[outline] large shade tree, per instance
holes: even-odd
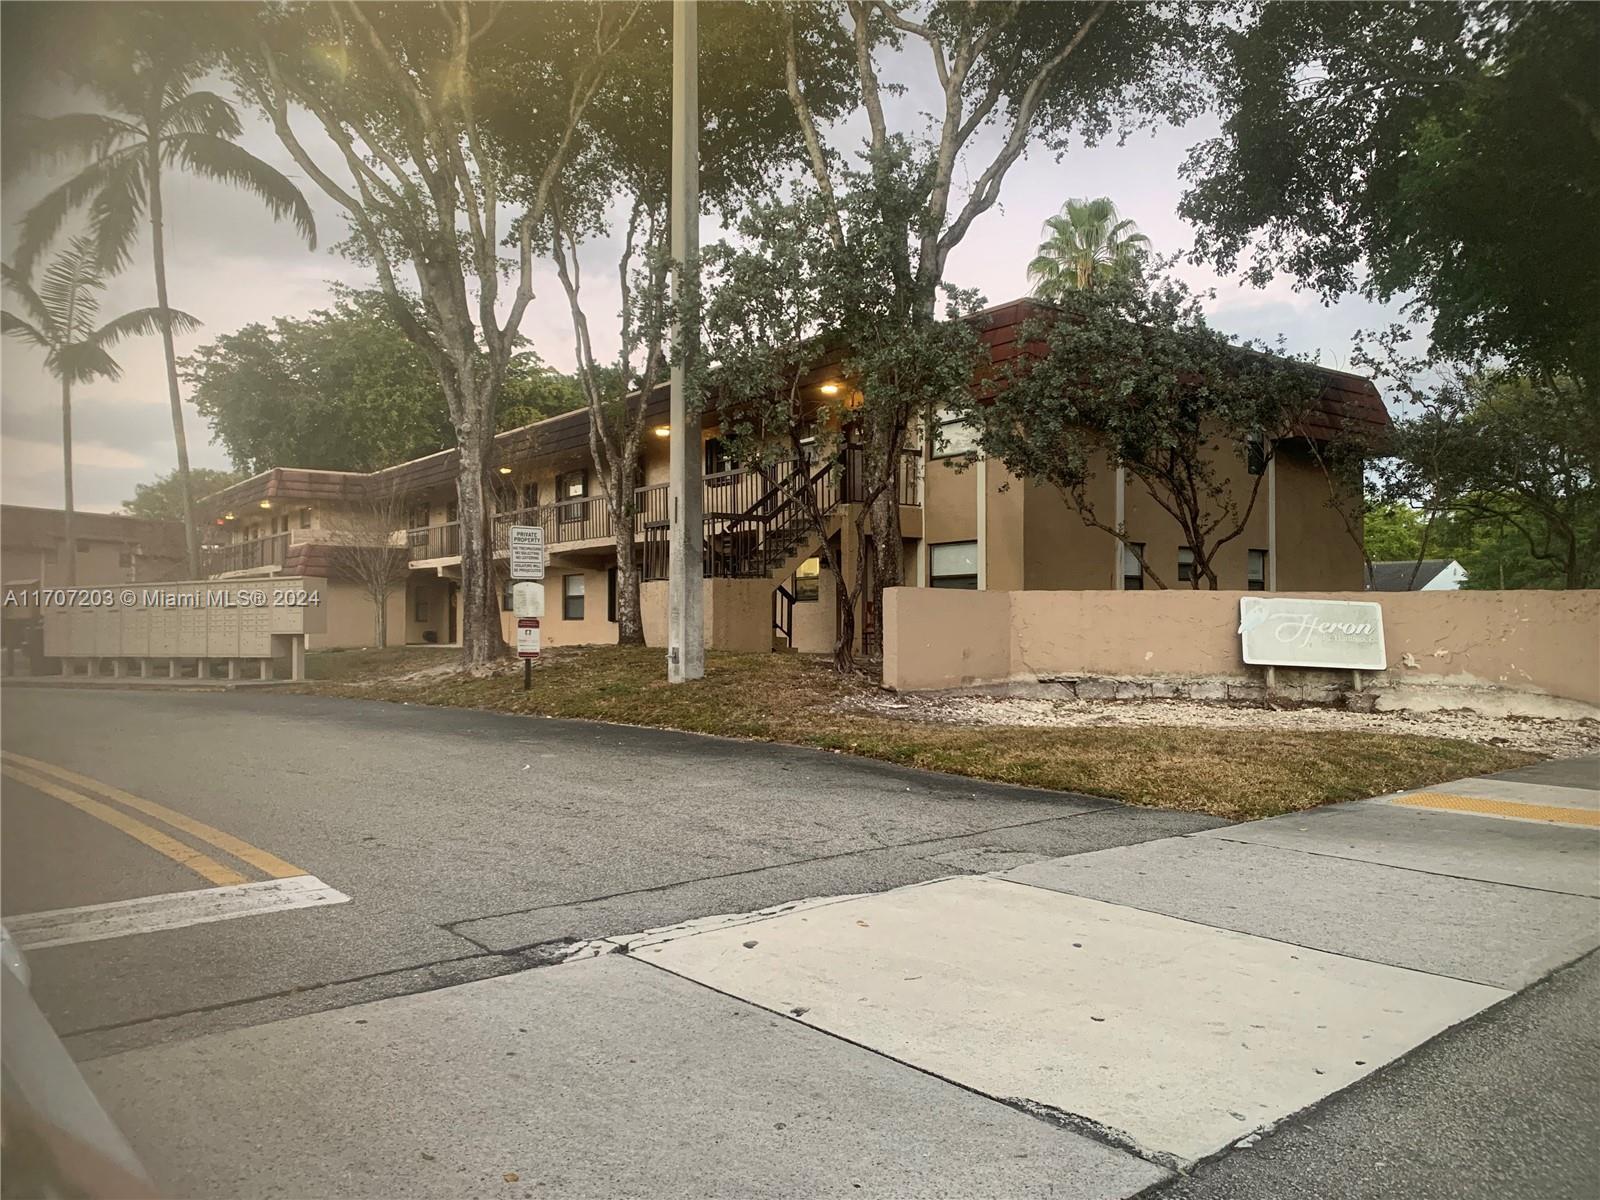
[[[165,184],[175,172],[240,188],[260,199],[274,218],[290,220],[312,246],[316,243],[312,211],[292,181],[237,143],[243,127],[231,102],[214,92],[197,87],[213,64],[192,35],[190,14],[165,5],[94,6],[97,23],[91,48],[61,59],[72,81],[96,98],[104,110],[19,121],[7,156],[18,165],[31,161],[78,163],[78,171],[49,191],[23,218],[16,255],[17,269],[27,271],[74,211],[88,210],[97,259],[111,270],[128,265],[141,236],[148,232],[158,313],[171,313],[166,262]],[[174,340],[179,324],[175,315],[160,320],[178,473],[184,492],[184,518],[191,573],[199,573],[199,544]]]
[[[252,474],[274,467],[369,471],[454,446],[455,436],[438,380],[422,351],[400,330],[379,290],[336,287],[332,305],[303,316],[277,318],[269,324],[255,323],[206,343],[180,363],[193,402],[236,467]],[[574,409],[583,403],[571,379],[553,372],[524,350],[510,359],[497,420],[501,430]]]
[[[1068,199],[1058,214],[1047,219],[1043,229],[1044,239],[1027,269],[1035,298],[1057,300],[1069,289],[1085,290],[1114,279],[1138,273],[1149,249],[1149,239],[1137,230],[1134,221],[1120,217],[1113,201],[1108,196],[1091,199]]]
[[[1194,149],[1184,169],[1190,184],[1179,211],[1198,228],[1197,256],[1228,272],[1243,264],[1258,284],[1285,273],[1329,298],[1357,290],[1380,300],[1402,298],[1427,327],[1435,358],[1467,365],[1501,364],[1543,383],[1560,376],[1600,404],[1600,117],[1600,5],[1552,3],[1255,4],[1242,22],[1219,28],[1218,105],[1223,130]]]
[[[617,542],[617,633],[622,644],[644,644],[639,598],[640,575],[634,543],[636,492],[649,396],[665,379],[675,349],[667,336],[675,313],[665,294],[669,263],[668,189],[672,84],[671,7],[657,4],[643,12],[632,37],[620,47],[612,70],[593,100],[549,215],[548,243],[572,316],[577,374],[590,414],[590,450]],[[700,129],[700,205],[732,221],[743,200],[769,187],[775,173],[799,164],[804,151],[786,97],[783,68],[786,20],[782,5],[762,2],[705,6],[700,17],[698,44],[701,110],[713,117]],[[821,8],[794,13],[814,51],[806,60],[814,107],[827,119],[840,114],[848,96],[840,33]],[[617,322],[609,327],[591,317],[592,295],[585,295],[582,260],[603,256],[606,273],[618,288]],[[514,162],[519,154],[518,126],[527,119],[518,106],[535,98],[525,93],[497,108],[501,138]],[[614,356],[596,350],[597,338],[618,345]]]
[[[441,3],[376,5],[347,3],[246,6],[222,10],[230,74],[244,94],[266,114],[289,153],[311,181],[340,207],[350,227],[349,252],[372,267],[395,322],[423,354],[442,391],[460,452],[456,485],[461,529],[464,663],[479,670],[504,651],[492,552],[490,495],[497,411],[533,289],[535,247],[585,115],[643,5],[609,3],[492,5]],[[518,164],[514,169],[488,130],[490,111],[509,90],[535,95],[518,127]],[[306,118],[320,131],[319,143],[300,136]]]
[[[117,380],[122,370],[108,350],[124,337],[149,334],[168,326],[188,330],[199,326],[192,317],[177,311],[145,308],[125,313],[103,324],[99,320],[99,295],[105,288],[105,273],[98,263],[95,245],[88,237],[77,236],[49,261],[35,286],[25,275],[9,266],[2,266],[4,285],[16,295],[21,313],[0,312],[0,332],[43,350],[45,368],[59,380],[61,394],[65,558],[67,584],[75,583],[74,491],[72,457],[72,386],[99,378]]]
[[[847,154],[812,105],[806,64],[807,31],[791,25],[785,66],[790,102],[807,147],[808,163],[823,209],[821,232],[839,253],[847,249],[846,205],[879,204],[877,226],[892,232],[894,293],[884,315],[911,345],[938,316],[939,295],[949,257],[977,221],[997,204],[1010,167],[1031,147],[1063,153],[1074,139],[1092,142],[1110,132],[1185,116],[1197,109],[1201,88],[1194,66],[1207,44],[1201,33],[1212,14],[1199,7],[1089,2],[982,4],[893,0],[846,0],[826,7],[847,34],[866,138]],[[881,606],[881,589],[900,582],[903,556],[898,507],[888,483],[909,425],[923,415],[885,402],[879,419],[861,429],[877,495],[872,522],[875,563],[872,604]],[[864,161],[866,180],[853,172]]]
[[[1066,292],[1061,306],[1025,324],[1017,339],[1038,352],[1010,360],[998,373],[990,395],[968,395],[960,409],[979,434],[979,446],[1018,477],[1055,487],[1086,525],[1118,539],[1152,581],[1162,589],[1177,581],[1149,563],[1095,482],[1118,470],[1141,486],[1176,525],[1192,557],[1189,586],[1218,588],[1217,555],[1244,533],[1261,498],[1270,462],[1283,446],[1308,439],[1307,422],[1324,384],[1309,364],[1267,353],[1264,348],[1236,345],[1207,323],[1198,297],[1176,280],[1128,278],[1092,290]],[[1334,441],[1353,440],[1353,434],[1336,431]]]

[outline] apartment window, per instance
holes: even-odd
[[[618,620],[617,598],[618,592],[618,568],[612,565],[607,571],[607,620],[615,624]]]
[[[819,556],[813,556],[802,563],[796,570],[794,596],[795,602],[817,601],[820,593],[820,579],[821,561]]]
[[[562,587],[563,609],[563,619],[570,621],[584,620],[585,578],[582,574],[563,575]]]
[[[306,530],[312,528],[312,509],[309,507],[301,507],[299,510],[299,529]]]
[[[415,601],[414,608],[414,620],[418,622],[426,622],[430,620],[430,612],[427,599],[424,596],[418,595]]]
[[[1145,543],[1124,543],[1122,559],[1123,569],[1123,590],[1144,590],[1144,573],[1141,560],[1145,550]]]
[[[455,523],[458,519],[458,503],[453,500],[448,503],[446,521]]]
[[[501,602],[501,612],[508,612],[514,610],[514,581],[507,580],[502,587]]]
[[[978,585],[977,560],[977,541],[939,544],[930,546],[930,586],[937,588],[976,590]]]
[[[132,551],[128,550],[119,551],[118,562],[120,568],[131,568],[134,564],[134,556]]]
[[[1192,582],[1194,578],[1195,557],[1192,547],[1185,546],[1178,549],[1177,570],[1177,578],[1179,582]]]
[[[736,465],[723,439],[713,436],[704,443],[704,473],[708,476],[732,471]]]
[[[537,508],[539,501],[539,488],[537,482],[529,482],[523,484],[521,488],[521,505],[523,509]]]
[[[1263,434],[1257,432],[1250,435],[1246,441],[1246,457],[1248,473],[1252,475],[1260,475],[1264,473],[1267,462],[1266,441]]]
[[[940,408],[936,414],[933,439],[930,445],[930,457],[937,459],[947,458],[976,453],[978,448],[976,431],[949,408]]]
[[[558,475],[556,482],[556,490],[558,501],[580,501],[587,497],[587,472],[584,468]],[[559,516],[562,521],[577,521],[582,519],[583,509],[581,503],[571,503],[562,505]]]
[[[422,528],[427,526],[429,522],[430,510],[425,504],[412,509],[408,515],[409,528]]]
[[[1263,549],[1250,549],[1248,553],[1247,568],[1247,589],[1253,591],[1261,591],[1266,590],[1268,552]]]

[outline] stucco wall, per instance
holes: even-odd
[[[1260,669],[1243,665],[1237,632],[1239,600],[1243,592],[1145,591],[966,592],[900,588],[886,592],[885,685],[898,690],[927,690],[1065,675],[1259,677]],[[1453,685],[1541,694],[1600,706],[1600,590],[1479,592],[1318,593],[1320,599],[1377,601],[1383,608],[1388,670],[1372,681],[1376,686]]]
[[[322,605],[326,614],[326,632],[308,636],[308,649],[371,647],[376,643],[376,624],[373,600],[362,586],[350,582],[329,582],[322,591]],[[388,597],[387,638],[390,645],[404,645],[407,620],[407,599],[405,582],[395,584]]]

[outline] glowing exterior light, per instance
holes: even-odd
[[[271,501],[267,499],[263,499],[259,504],[260,509],[271,509],[272,505]]]
[[[831,396],[836,394],[840,391],[840,387],[839,383],[830,381],[821,385],[820,390],[822,394]]]
[[[664,439],[670,437],[670,426],[666,425],[660,425],[653,427],[654,436]]]
[[[512,473],[512,468],[508,466],[502,466],[497,469],[501,475],[508,475]]]

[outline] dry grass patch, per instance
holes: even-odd
[[[312,655],[316,678],[342,680],[316,686],[319,692],[552,717],[592,719],[811,746],[975,778],[1109,797],[1145,805],[1248,820],[1525,765],[1534,755],[1448,739],[1370,733],[1135,726],[1057,729],[915,723],[851,710],[851,705],[878,690],[864,678],[838,678],[824,660],[789,654],[709,654],[705,679],[685,686],[667,685],[660,649],[588,647],[549,651],[535,670],[532,691],[522,692],[520,669],[482,679],[456,673],[408,680],[392,678],[405,672],[382,658],[370,661],[368,682],[356,682],[354,671],[332,676]]]

